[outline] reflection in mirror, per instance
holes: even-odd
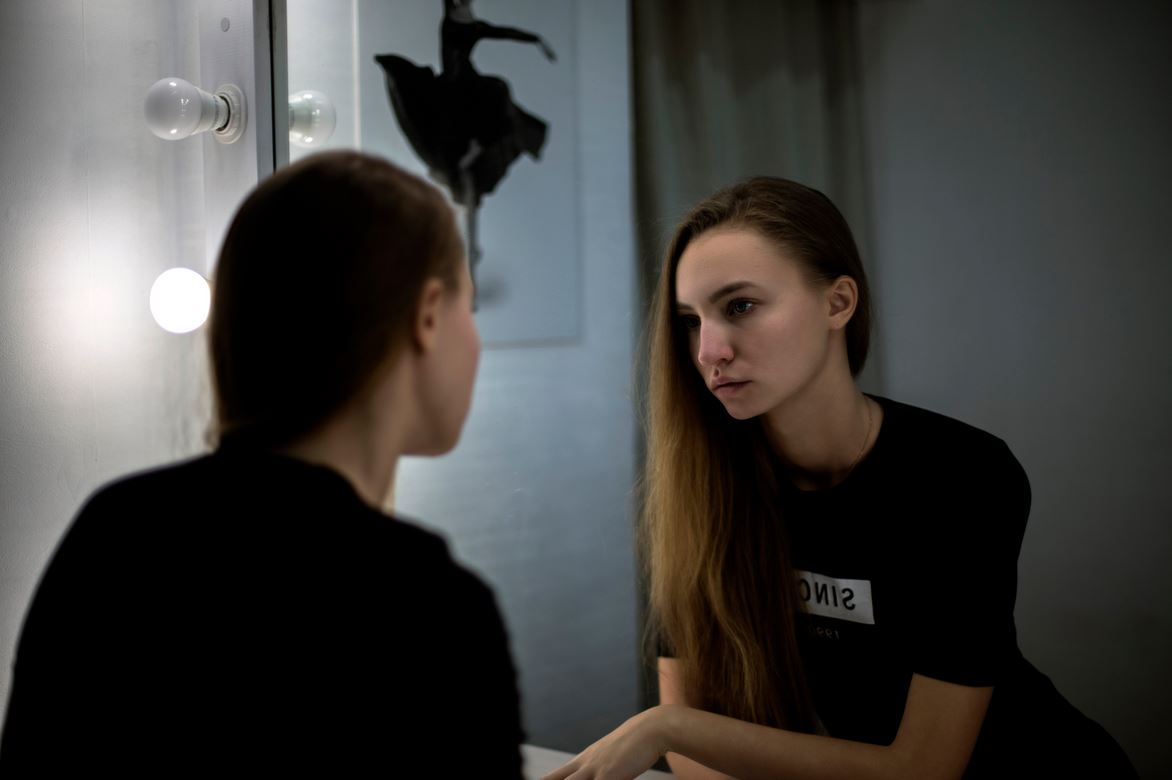
[[[313,90],[305,89],[289,95],[289,142],[297,147],[308,149],[323,147],[333,134],[336,126],[336,112],[332,101],[323,93]]]
[[[287,0],[288,85],[291,95],[309,89],[329,95],[337,113],[334,134],[316,149],[355,148],[385,157],[436,184],[453,206],[475,262],[478,324],[484,346],[470,417],[456,451],[435,461],[408,459],[401,463],[394,490],[394,513],[443,532],[460,559],[491,583],[504,613],[520,683],[528,742],[548,748],[575,750],[638,709],[639,674],[635,572],[630,503],[636,442],[631,398],[635,284],[632,232],[627,11],[625,2],[482,0],[475,3]],[[293,146],[293,162],[316,150]]]
[[[529,736],[537,743],[574,750],[589,743],[635,708],[635,584],[627,495],[634,475],[631,366],[633,319],[654,283],[665,236],[683,211],[717,187],[757,173],[777,174],[824,190],[845,213],[875,287],[879,325],[860,387],[971,423],[1004,439],[1029,475],[1033,502],[1018,569],[1018,642],[1078,708],[1105,725],[1146,770],[1166,768],[1172,757],[1136,723],[1158,722],[1168,707],[1147,700],[1142,691],[1168,688],[1172,636],[1166,600],[1154,605],[1145,593],[1168,592],[1166,498],[1155,476],[1170,466],[1164,405],[1172,375],[1163,292],[1171,285],[1164,233],[1169,60],[1159,33],[1170,23],[1166,3],[1138,3],[1115,15],[1088,6],[1030,7],[999,1],[980,4],[793,2],[753,3],[751,13],[725,4],[480,1],[475,16],[546,40],[558,59],[548,63],[538,47],[483,39],[470,55],[477,73],[506,77],[510,101],[548,126],[539,161],[521,152],[473,219],[459,184],[447,193],[484,252],[477,269],[481,325],[487,348],[466,437],[452,457],[428,466],[406,462],[398,478],[397,511],[422,517],[447,532],[461,556],[494,583],[506,614],[521,675]],[[290,87],[322,90],[337,100],[338,129],[330,144],[374,150],[428,177],[439,166],[456,171],[431,180],[460,181],[460,163],[430,164],[397,113],[377,56],[391,53],[442,75],[443,3],[352,2],[349,6],[289,0]],[[631,169],[638,169],[638,217],[631,219]],[[632,224],[639,230],[637,263],[630,252]],[[1087,59],[1090,48],[1118,56]]]

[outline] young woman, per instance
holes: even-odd
[[[11,777],[104,767],[128,774],[224,773],[432,775],[450,770],[453,746],[476,756],[477,768],[494,777],[521,777],[519,701],[504,630],[492,594],[475,576],[454,563],[440,537],[380,512],[401,454],[441,454],[455,446],[468,409],[479,353],[468,270],[451,211],[437,189],[382,160],[346,151],[311,157],[263,181],[237,212],[218,261],[209,337],[218,447],[212,454],[120,480],[93,495],[68,530],[39,586],[22,631],[0,758],[0,774]]]
[[[660,705],[632,718],[548,778],[634,778],[663,755],[680,778],[934,778],[1036,776],[1135,776],[1125,756],[1106,732],[1076,711],[1018,651],[1013,617],[1017,557],[1030,505],[1030,487],[1024,471],[1001,439],[951,418],[857,390],[854,380],[867,358],[871,315],[868,286],[849,227],[825,195],[788,180],[760,177],[722,190],[687,214],[670,244],[653,307],[647,464],[641,541],[648,573],[652,633],[659,638]]]

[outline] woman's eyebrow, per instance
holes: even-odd
[[[725,285],[713,293],[709,298],[709,302],[713,304],[728,295],[748,287],[755,287],[754,283],[746,280],[741,281],[736,281]]]
[[[709,303],[714,304],[726,296],[739,291],[745,288],[757,286],[754,283],[746,280],[741,280],[728,283],[721,287],[709,296]],[[676,311],[692,310],[691,306],[684,302],[677,302]]]

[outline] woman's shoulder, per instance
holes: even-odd
[[[371,530],[381,544],[383,554],[389,554],[417,569],[429,569],[437,575],[463,580],[467,571],[455,561],[451,553],[447,539],[441,533],[422,526],[412,519],[398,515],[387,515],[371,508],[369,519]]]
[[[87,495],[68,530],[70,534],[83,533],[88,530],[100,528],[104,537],[122,531],[132,534],[142,532],[144,524],[162,528],[170,517],[195,503],[193,494],[198,494],[209,478],[210,456],[204,455],[170,463],[140,468],[104,482]]]
[[[1005,440],[995,434],[970,423],[934,410],[879,396],[871,395],[883,407],[885,445],[890,445],[908,455],[918,455],[927,463],[935,463],[945,466],[969,463],[986,467],[1001,462],[1006,465],[1018,463]]]
[[[875,397],[885,408],[879,460],[885,463],[884,474],[896,483],[913,482],[925,497],[951,504],[991,504],[1020,507],[1027,512],[1032,500],[1031,487],[1026,471],[1004,439],[972,424],[933,410],[884,398]]]
[[[310,554],[324,562],[338,561],[341,568],[348,556],[354,564],[383,562],[387,568],[429,573],[429,578],[462,577],[443,536],[412,521],[386,513],[365,503],[346,479],[332,469],[273,454],[233,454],[213,453],[128,474],[99,487],[84,503],[69,531],[73,535],[134,539],[134,547],[142,547],[144,537],[167,544],[182,538],[184,548],[201,554],[221,549],[229,538],[235,550],[280,550],[285,555]]]
[[[386,544],[377,545],[365,559],[371,563],[370,572],[378,581],[374,589],[396,593],[403,614],[414,614],[421,625],[431,625],[436,635],[451,633],[482,635],[484,641],[491,641],[490,637],[503,633],[503,622],[494,589],[468,565],[454,556],[445,537],[402,517],[393,517],[380,524],[381,535]]]
[[[1020,542],[1032,501],[1030,482],[1023,466],[1002,438],[967,422],[933,410],[884,398],[876,398],[884,407],[885,442],[887,469],[885,473],[893,483],[905,486],[910,479],[929,511],[923,514],[925,522],[939,530],[950,529],[962,535],[977,532],[963,521],[967,516],[980,527],[989,530],[988,517],[997,516],[1003,531]],[[949,523],[936,523],[939,512],[946,512],[951,519]]]

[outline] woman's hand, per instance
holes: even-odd
[[[631,718],[616,729],[590,746],[563,767],[543,777],[542,780],[631,780],[651,768],[667,750],[662,726],[668,705],[661,705],[647,710]]]

